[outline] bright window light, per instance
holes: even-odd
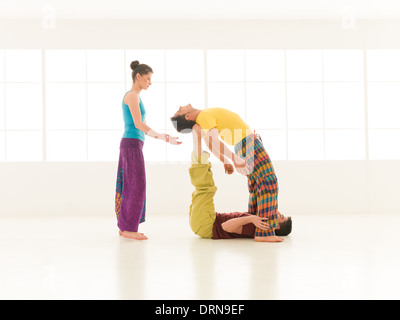
[[[368,85],[368,112],[369,128],[400,128],[400,83],[393,83],[385,82],[379,83],[370,82]]]
[[[13,84],[8,83],[5,90],[6,96],[6,130],[42,130],[43,117],[42,112],[42,84],[11,83]]]
[[[367,71],[368,81],[400,81],[400,50],[367,50]]]
[[[87,50],[87,76],[88,82],[108,82],[106,83],[115,82],[125,82],[124,63],[124,50]]]
[[[400,159],[400,149],[399,145],[400,137],[400,129],[370,129],[369,132],[369,156],[371,160],[396,160]]]
[[[6,143],[5,136],[5,131],[0,131],[0,162],[4,162],[5,160],[5,147]]]
[[[286,100],[285,83],[247,83],[246,88],[246,119],[248,124],[253,128],[258,129],[279,129],[286,128]]]
[[[157,139],[149,138],[151,137],[146,137],[146,140],[143,148],[143,152],[145,161],[158,162],[165,162],[166,160],[166,150],[167,146],[165,142]],[[165,129],[153,129],[161,133],[165,133]],[[172,135],[176,137],[176,136],[180,136],[180,134],[171,132]],[[179,148],[183,145],[179,145],[181,146],[176,146]]]
[[[43,161],[43,139],[41,131],[7,131],[6,136],[6,161],[11,162],[34,162]]]
[[[284,50],[245,50],[246,77],[246,81],[285,81],[285,54]]]
[[[324,139],[322,130],[288,130],[288,160],[324,160]]]
[[[368,140],[369,159],[400,159],[400,152],[396,146],[400,136],[400,50],[366,50],[366,71],[364,75],[364,50],[358,50],[137,50],[0,50],[0,161],[43,161],[43,150],[47,151],[45,161],[117,161],[119,153],[119,144],[123,133],[122,98],[132,85],[130,64],[134,59],[153,67],[152,86],[140,94],[146,109],[146,123],[157,131],[181,137],[184,142],[182,146],[172,146],[150,138],[146,139],[144,152],[146,161],[189,162],[192,145],[191,135],[181,135],[176,132],[169,119],[181,106],[191,103],[197,109],[220,107],[234,111],[262,136],[266,148],[273,160],[361,160],[366,158],[366,144]],[[366,95],[369,101],[364,101],[364,78],[368,79]],[[43,130],[47,131],[44,147]],[[368,107],[368,124],[365,112]]]
[[[0,50],[0,83],[4,82],[5,80],[5,52],[4,50]]]
[[[260,135],[262,139],[262,142],[268,154],[272,161],[277,160],[287,160],[287,147],[286,130],[256,130],[256,133]]]
[[[208,107],[212,108],[217,107],[224,108],[232,111],[238,114],[242,119],[246,119],[245,100],[245,86],[244,82],[242,83],[208,83]]]
[[[363,50],[325,50],[323,53],[324,77],[324,81],[363,81],[364,77],[364,73]]]
[[[244,50],[207,50],[207,75],[208,81],[244,81]]]
[[[166,113],[165,84],[161,83],[153,83],[148,90],[143,90],[140,95],[146,110],[146,121],[147,125],[154,129],[155,128],[161,128],[165,130],[166,117]],[[123,126],[122,119],[122,110],[121,113],[121,127]]]
[[[187,81],[204,82],[204,50],[166,50],[166,82],[176,82]]]
[[[35,83],[42,82],[42,50],[5,50],[5,72],[6,76],[5,80],[8,82],[24,82],[26,83],[33,82]]]
[[[126,58],[124,68],[126,71],[126,81],[129,85],[130,89],[132,82],[132,71],[130,67],[131,62],[137,60],[140,62],[138,63],[146,64],[151,67],[153,71],[152,80],[153,83],[160,82],[165,82],[165,50],[126,50]]]
[[[4,84],[0,83],[0,130],[5,130],[5,92],[5,88]]]
[[[287,88],[288,121],[288,127],[291,129],[298,129],[302,128],[306,129],[323,128],[323,98],[322,83],[288,83]]]
[[[204,98],[204,84],[188,83],[172,83],[166,85],[166,112],[167,122],[166,129],[173,129],[172,122],[168,119],[173,116],[180,106],[184,106],[190,104],[195,108],[200,109],[204,109],[205,105]]]
[[[47,129],[54,130],[86,130],[86,84],[82,83],[55,83],[57,84],[49,83],[46,87],[46,116],[47,114],[46,125]]]
[[[167,130],[166,133],[172,136],[179,137],[179,139],[183,143],[180,145],[174,145],[168,144],[166,145],[167,153],[167,162],[191,162],[191,153],[193,150],[193,139],[192,134],[185,134],[177,133],[176,130]],[[159,149],[162,150],[162,148]]]
[[[287,81],[322,81],[322,52],[319,50],[288,50],[286,54],[286,59]]]
[[[324,83],[324,92],[325,128],[365,128],[364,111],[364,86],[360,83]]]
[[[325,130],[325,160],[365,160],[365,134],[364,130]]]
[[[124,92],[125,94],[124,84],[107,83],[95,84],[91,83],[87,85],[88,99],[88,129],[113,129],[117,130],[123,128],[122,111],[122,103]]]
[[[47,131],[46,138],[47,138],[46,145],[46,157],[47,161],[56,161],[60,162],[67,161],[65,162],[83,161],[87,160],[86,152],[87,148],[86,143],[86,131]]]
[[[119,130],[111,130],[107,131],[88,131],[88,161],[118,161],[119,154],[119,150],[120,142],[122,137],[123,131]]]
[[[86,82],[86,52],[83,50],[45,50],[46,64],[46,82]]]

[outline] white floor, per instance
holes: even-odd
[[[380,219],[371,215],[308,216],[304,215],[293,217],[293,233],[280,244],[256,243],[249,239],[221,240],[209,240],[201,239],[191,233],[186,216],[182,215],[173,217],[154,215],[140,229],[149,236],[149,240],[142,242],[124,239],[118,236],[114,217],[56,218],[0,218],[0,299],[400,299],[400,231],[400,216],[380,215]]]

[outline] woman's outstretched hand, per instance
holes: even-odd
[[[173,137],[167,134],[160,134],[159,137],[159,139],[163,140],[168,143],[170,143],[174,145],[178,145],[183,143],[182,142],[177,140],[180,138],[176,137]]]

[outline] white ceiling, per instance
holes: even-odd
[[[400,0],[395,0],[0,0],[0,19],[39,19],[54,10],[56,19],[182,19],[233,19],[256,20],[279,19],[341,19],[345,16],[352,16],[358,19],[400,19]]]

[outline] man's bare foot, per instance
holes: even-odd
[[[259,242],[283,242],[284,240],[285,239],[277,236],[268,236],[266,237],[256,237],[255,236],[254,241]]]
[[[119,231],[119,235],[125,238],[127,238],[137,240],[145,240],[149,239],[142,233],[136,232],[123,231]]]

